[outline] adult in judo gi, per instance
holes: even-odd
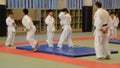
[[[49,10],[48,12],[48,16],[46,17],[45,22],[47,25],[47,38],[46,42],[47,42],[50,48],[53,48],[53,42],[55,29],[54,23],[55,25],[55,20],[53,16],[54,12],[53,14],[53,10]]]
[[[59,15],[60,21],[61,19],[60,23],[62,26],[62,28],[63,30],[59,40],[58,45],[59,48],[57,49],[61,49],[62,47],[63,42],[66,40],[68,43],[69,47],[73,47],[73,43],[71,39],[72,29],[70,23],[71,25],[71,15],[70,15],[68,10],[66,8],[62,9],[62,10]]]
[[[8,33],[7,38],[5,45],[6,46],[10,46],[14,45],[14,41],[16,32],[15,26],[16,28],[16,24],[13,18],[13,12],[10,12],[7,18],[6,19],[7,29]]]
[[[109,38],[108,37],[108,33],[109,25],[108,27],[109,19],[109,14],[106,10],[102,8],[102,6],[101,2],[96,2],[94,7],[96,10],[94,17],[94,24],[95,28],[94,35],[94,44],[95,48],[96,56],[98,59],[99,60],[110,59],[111,58],[110,55],[110,49],[108,44]]]
[[[29,41],[29,42],[33,49],[33,53],[34,52],[38,51],[38,47],[39,45],[38,41],[35,40],[34,37],[36,31],[36,27],[34,25],[32,20],[30,16],[28,16],[29,11],[27,10],[29,9],[23,9],[24,16],[22,20],[22,23],[25,28],[25,29],[27,32],[26,40]]]

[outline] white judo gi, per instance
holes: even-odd
[[[116,26],[117,28],[115,17],[113,18],[110,17],[109,20],[109,38],[113,40],[116,38],[116,33],[115,35],[116,31]]]
[[[49,15],[48,15],[45,20],[45,22],[47,25],[47,38],[46,42],[48,43],[49,47],[53,47],[53,41],[54,37],[55,27],[54,25],[55,21],[53,17]]]
[[[13,18],[9,17],[7,17],[6,22],[6,23],[8,27],[7,28],[8,34],[7,39],[5,44],[6,46],[13,45],[14,45],[14,42],[16,31],[15,27],[17,26],[12,24],[14,23],[15,24],[15,22]]]
[[[108,37],[108,33],[104,33],[100,30],[103,29],[107,29],[108,27],[109,17],[109,13],[105,10],[101,8],[99,8],[95,13],[94,17],[95,21],[94,25],[96,28],[94,33],[95,39],[94,37],[94,42],[95,50],[97,58],[99,58],[110,55],[110,49],[108,44],[109,38]]]
[[[64,12],[61,12],[59,15],[60,20],[61,20],[60,24],[64,27],[61,28],[63,29],[62,33],[60,37],[60,39],[58,43],[58,47],[62,47],[63,42],[66,40],[67,40],[69,47],[73,46],[73,41],[72,43],[71,37],[72,29],[70,23],[71,25],[71,18],[70,14],[67,13],[66,15]]]
[[[119,25],[119,18],[115,16],[115,38],[117,38],[117,28]]]
[[[34,38],[35,32],[36,32],[36,28],[33,23],[32,19],[27,15],[25,15],[22,20],[22,23],[25,28],[26,30],[27,28],[27,33],[26,40],[29,41],[29,42],[33,49],[34,47],[35,49],[37,42]]]

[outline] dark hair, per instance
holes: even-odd
[[[60,11],[69,13],[68,9],[66,8],[64,8]]]
[[[28,9],[23,9],[23,12],[26,16],[29,12]]]
[[[111,12],[110,15],[115,14],[115,12]]]
[[[48,13],[53,12],[53,11],[54,10],[50,9],[49,8]]]
[[[97,1],[96,3],[95,1],[95,5],[99,8],[103,7],[102,6],[102,3]]]
[[[12,15],[13,14],[12,10],[11,12],[8,12],[8,15]]]

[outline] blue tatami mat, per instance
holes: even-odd
[[[61,50],[57,49],[57,44],[54,44],[54,48],[49,48],[47,44],[43,44],[45,45],[40,45],[40,47],[38,49],[39,52],[41,52],[45,53],[58,55],[72,57],[80,57],[87,56],[91,56],[95,55],[95,53],[94,48],[86,47],[79,47],[69,48],[68,45],[64,44],[62,49]],[[32,47],[30,46],[19,46],[15,48],[18,49],[23,50],[27,50],[31,51],[32,49]],[[118,51],[111,51],[111,53],[118,53]]]
[[[120,40],[110,40],[109,43],[116,44],[120,44]]]

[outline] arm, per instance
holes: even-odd
[[[7,19],[6,22],[7,25],[11,27],[12,26],[16,27],[16,25],[14,19]]]
[[[58,16],[61,21],[60,22],[61,25],[63,25],[63,20],[62,16],[64,13],[65,12],[60,12],[59,16]]]
[[[27,17],[25,18],[24,18],[22,22],[24,23],[22,24],[26,27],[25,28],[29,30],[31,27],[31,23],[30,25],[31,20]]]
[[[115,19],[115,27],[118,27],[119,23],[119,18],[117,16]]]
[[[7,26],[13,26],[12,23],[13,23],[10,19],[6,19],[6,22]]]
[[[45,22],[47,25],[51,25],[54,24],[55,21],[54,18],[47,17],[45,20]]]
[[[59,17],[61,19],[65,19],[62,17],[66,14],[64,12],[60,12]]]
[[[15,27],[16,27],[16,24],[14,20],[13,21],[12,25]]]
[[[68,18],[68,14],[66,14],[63,12],[62,11],[59,15],[60,20],[61,19],[65,19]]]
[[[67,13],[66,15],[64,12],[62,12],[59,14],[59,18],[61,19],[60,25],[61,23],[61,25],[69,23],[70,25],[71,21],[71,17],[70,14]],[[63,22],[66,21],[68,22]]]
[[[94,25],[96,29],[97,30],[101,30],[102,28],[102,23],[101,19],[100,14],[96,13],[95,16],[95,21]]]

